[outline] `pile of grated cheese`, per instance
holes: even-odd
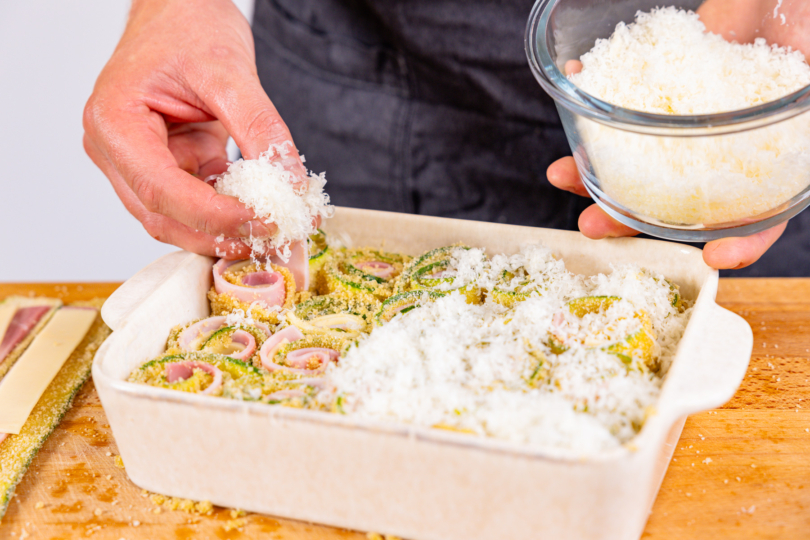
[[[810,119],[804,114],[768,126],[740,133],[710,137],[667,137],[636,134],[578,118],[577,125],[587,159],[579,164],[582,171],[592,168],[602,190],[625,208],[666,224],[693,226],[719,224],[742,220],[772,210],[810,186]],[[749,45],[730,42],[706,31],[697,14],[670,7],[637,14],[634,24],[619,23],[610,39],[597,40],[592,50],[581,57],[582,71],[569,79],[584,91],[600,99],[625,108],[658,114],[693,115],[733,111],[772,102],[810,84],[810,67],[800,52],[768,45],[762,38]]]
[[[290,258],[290,243],[304,241],[317,230],[313,223],[316,217],[330,218],[335,210],[329,203],[329,197],[323,190],[326,183],[325,173],[317,174],[310,172],[305,179],[296,176],[284,167],[283,162],[290,154],[290,143],[274,145],[256,159],[248,160],[240,159],[230,164],[227,171],[216,180],[215,188],[218,193],[236,197],[254,211],[256,218],[278,227],[276,233],[269,238],[252,236],[244,240],[255,253],[263,253],[276,249],[285,262]]]
[[[662,381],[690,315],[672,306],[669,287],[662,277],[633,266],[616,267],[609,275],[586,277],[572,273],[543,246],[529,246],[513,257],[500,255],[474,269],[478,276],[474,282],[485,290],[493,286],[504,268],[525,268],[531,280],[543,285],[541,296],[533,296],[510,310],[488,300],[482,305],[468,304],[458,291],[400,315],[362,339],[335,365],[330,366],[325,375],[334,391],[342,396],[345,413],[363,418],[400,421],[427,427],[445,427],[523,444],[554,453],[588,455],[618,447],[637,433],[659,394]],[[573,346],[561,354],[553,354],[547,343],[550,329],[563,318],[573,334],[612,327],[614,334],[604,332],[602,345],[639,328],[640,320],[634,316],[641,308],[648,313],[656,334],[660,371],[629,370],[616,356],[591,345]],[[567,301],[593,294],[622,297],[602,314],[590,314],[580,320],[567,312]],[[541,357],[545,358],[542,383],[529,384]],[[459,249],[458,258],[481,261],[468,251]],[[320,398],[326,403],[335,396],[324,391]]]
[[[688,115],[708,114],[744,109],[779,99],[810,84],[810,68],[801,52],[769,45],[760,37],[752,44],[729,43],[719,35],[707,32],[697,13],[669,7],[654,9],[651,13],[638,12],[634,24],[619,23],[609,39],[598,39],[591,50],[581,57],[582,71],[569,77],[572,82],[590,94],[621,107],[658,114]]]

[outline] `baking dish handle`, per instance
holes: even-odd
[[[672,411],[676,418],[697,412],[718,407],[726,403],[736,392],[746,372],[753,348],[753,334],[750,326],[742,317],[715,304],[711,304],[711,309],[695,312],[696,320],[692,320],[690,325],[698,334],[688,339],[684,339],[682,344],[687,350],[677,351],[683,360],[672,365],[663,389],[660,400],[660,410]]]
[[[111,295],[105,302],[101,310],[102,320],[113,330],[117,330],[133,310],[139,305],[177,268],[189,257],[193,255],[185,251],[176,251],[163,256],[141,270],[128,280]]]

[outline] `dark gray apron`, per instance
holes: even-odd
[[[263,85],[284,119],[312,171],[327,171],[327,189],[335,205],[575,230],[579,214],[591,201],[553,188],[544,176],[549,163],[570,153],[554,104],[533,79],[523,49],[523,31],[534,0],[256,0],[254,25],[258,70]],[[784,237],[755,266],[727,275],[810,275],[810,211],[793,219]]]

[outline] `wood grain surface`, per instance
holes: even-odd
[[[755,346],[748,372],[736,396],[722,408],[689,417],[642,538],[649,540],[678,539],[810,539],[810,328],[810,279],[721,279],[718,303],[746,318],[754,330]],[[227,509],[215,508],[211,517],[159,509],[114,463],[117,450],[92,382],[83,388],[73,408],[42,449],[21,484],[5,518],[0,525],[0,538],[62,540],[81,538],[179,540],[195,538],[228,539],[265,538],[295,540],[352,538],[365,539],[366,534],[323,527],[256,514],[237,516]],[[10,294],[41,294],[60,297],[68,301],[109,295],[116,284],[0,284],[0,298]]]

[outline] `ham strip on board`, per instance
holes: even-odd
[[[0,364],[2,364],[13,349],[23,340],[42,318],[53,306],[32,306],[18,309],[14,315],[4,336],[0,345]]]

